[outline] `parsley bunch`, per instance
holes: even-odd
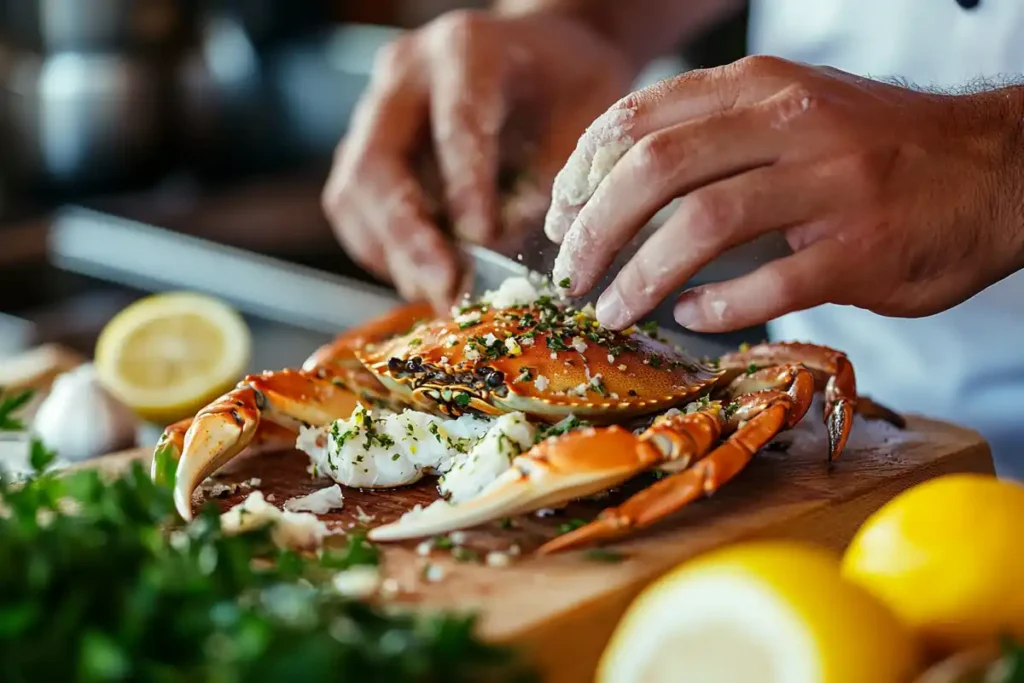
[[[331,589],[328,577],[340,569],[379,561],[376,549],[357,536],[350,537],[347,547],[310,559],[272,547],[266,528],[233,537],[221,532],[218,510],[211,504],[190,525],[177,524],[170,490],[150,480],[138,462],[124,475],[109,482],[93,469],[62,474],[46,470],[55,455],[33,441],[32,463],[37,472],[24,481],[0,480],[0,680],[10,683],[45,681],[82,682],[226,683],[372,681],[522,681],[510,652],[481,643],[473,636],[473,617],[395,613],[343,597]],[[0,422],[6,428],[21,428],[11,413],[28,399],[18,396],[0,402]]]

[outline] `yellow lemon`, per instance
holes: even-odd
[[[103,329],[97,343],[95,357],[97,376],[107,390],[145,419],[161,423],[171,422],[188,416],[233,386],[244,372],[251,356],[251,334],[243,318],[225,303],[204,295],[187,292],[170,292],[146,297],[121,310]]]
[[[841,579],[839,556],[818,548],[793,542],[769,541],[747,543],[712,552],[676,568],[647,587],[628,609],[609,642],[599,664],[597,683],[659,683],[692,681],[696,683],[895,683],[907,681],[917,669],[917,650],[909,632],[886,607],[861,588]]]
[[[899,494],[869,517],[854,536],[843,558],[843,574],[883,599],[900,618],[919,632],[927,645],[940,655],[992,641],[1004,632],[1024,636],[1024,485],[984,475],[960,474],[937,477]]]

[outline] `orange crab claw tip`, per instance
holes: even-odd
[[[547,542],[538,548],[537,554],[551,554],[588,545],[600,540],[606,540],[622,536],[622,531],[609,520],[599,518],[586,525],[563,534]]]

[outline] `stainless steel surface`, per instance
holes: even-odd
[[[6,113],[0,120],[6,121],[8,144],[2,153],[13,156],[9,165],[16,170],[19,182],[31,184],[42,181],[50,184],[92,186],[116,179],[129,179],[154,162],[154,155],[161,143],[161,79],[157,68],[143,61],[113,54],[61,53],[47,56],[25,51],[6,50],[0,57],[0,89],[5,90]]]
[[[205,292],[227,300],[244,312],[300,328],[332,334],[358,324],[397,305],[400,300],[392,291],[343,277],[82,208],[72,207],[59,212],[53,221],[49,244],[52,262],[60,268],[147,291],[182,289]]]

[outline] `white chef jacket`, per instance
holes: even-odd
[[[981,432],[991,445],[999,475],[1024,479],[1024,272],[1018,272],[951,310],[924,319],[889,318],[851,307],[828,305],[784,316],[768,325],[772,339],[804,340],[833,346],[848,352],[856,371],[859,391],[901,411],[919,413],[969,426]],[[982,0],[972,9],[964,9],[956,0],[754,0],[751,6],[750,53],[774,55],[806,63],[826,65],[867,77],[885,78],[899,76],[919,85],[951,87],[985,77],[994,78],[1024,73],[1024,0]]]

